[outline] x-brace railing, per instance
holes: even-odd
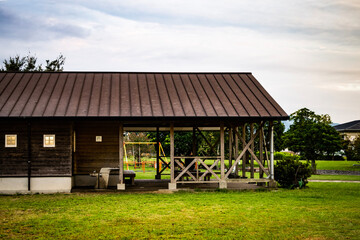
[[[225,179],[227,179],[231,173],[233,169],[240,161],[243,156],[247,151],[252,155],[254,159],[259,165],[259,166],[267,176],[269,173],[268,169],[265,169],[263,165],[259,160],[250,147],[251,145],[259,134],[264,125],[264,122],[261,122],[259,127],[256,132],[252,137],[248,143],[246,143],[245,138],[245,136],[241,136],[239,132],[238,132],[236,128],[234,128],[234,131],[235,133],[245,146],[242,150],[241,154],[239,155],[233,164],[229,169],[225,175]]]
[[[175,181],[178,181],[184,174],[188,174],[194,181],[202,181],[205,176],[209,173],[210,173],[219,181],[221,180],[220,179],[218,175],[213,171],[214,167],[219,163],[220,159],[220,157],[196,157],[190,156],[192,157],[174,157],[175,162],[182,170],[179,175],[175,178]],[[197,162],[201,164],[207,170],[204,172],[199,172],[197,168],[197,171],[196,177],[188,170]],[[180,158],[195,158],[191,161],[192,162],[185,167],[184,168],[184,164],[178,159],[182,159]],[[208,159],[211,158],[217,158],[214,162],[210,167],[202,160],[204,159]]]

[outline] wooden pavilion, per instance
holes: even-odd
[[[103,167],[120,167],[116,189],[125,190],[124,173],[124,157],[123,144],[125,131],[170,131],[170,163],[162,162],[171,169],[171,178],[168,189],[175,190],[178,183],[204,183],[211,177],[211,181],[218,183],[220,188],[227,188],[227,182],[270,182],[274,180],[273,155],[273,121],[285,120],[289,117],[284,111],[259,83],[251,73],[190,73],[78,72],[64,72],[56,73],[44,72],[22,73],[0,72],[0,165],[0,193],[30,192],[68,192],[74,187],[84,185],[90,173]],[[202,131],[209,129],[219,131],[218,149],[207,140],[212,150],[210,156],[197,156],[195,139],[192,144],[194,156],[175,156],[176,143],[173,136],[176,131],[192,131],[194,136],[205,137]],[[260,178],[254,179],[254,161],[259,165]],[[264,124],[269,126],[270,141],[265,141]],[[245,161],[250,154],[250,169],[246,169]],[[228,146],[228,164],[225,163],[225,146]],[[156,178],[161,178],[163,172],[157,170]],[[194,170],[194,165],[202,167],[203,171]],[[192,158],[188,164],[184,164],[184,158]],[[158,165],[163,159],[157,153]],[[246,171],[250,171],[250,178],[245,178]],[[183,182],[184,175],[191,179]],[[220,171],[214,171],[220,163]],[[253,149],[256,142],[258,153]],[[250,129],[247,138],[246,129]],[[241,177],[232,179],[233,175]],[[224,143],[226,134],[228,141]]]

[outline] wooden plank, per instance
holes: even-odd
[[[232,166],[232,160],[233,144],[233,132],[232,127],[230,127],[228,132],[229,134],[229,166]]]

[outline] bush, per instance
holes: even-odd
[[[299,160],[300,158],[300,156],[290,153],[284,152],[275,152],[274,155],[274,159],[277,160]]]
[[[281,160],[276,163],[274,170],[275,178],[275,180],[279,183],[280,187],[293,189],[294,188],[302,188],[306,186],[307,182],[307,178],[311,176],[311,167],[309,163],[303,163],[298,160]]]

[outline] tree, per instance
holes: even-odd
[[[63,71],[63,66],[65,63],[65,57],[61,54],[54,60],[46,60],[46,64],[44,69],[43,70],[42,64],[37,64],[37,57],[29,52],[27,56],[25,57],[20,57],[20,55],[15,55],[15,57],[9,57],[9,60],[5,59],[3,62],[4,66],[2,68],[1,66],[1,71],[23,72],[38,72],[42,71],[57,72]]]
[[[306,160],[311,161],[312,171],[314,175],[316,172],[316,160],[325,155],[335,155],[333,154],[341,149],[341,138],[337,131],[330,125],[331,120],[329,115],[318,115],[314,112],[306,108],[303,108],[289,115],[293,123],[285,134],[285,146],[295,152],[299,152]]]

